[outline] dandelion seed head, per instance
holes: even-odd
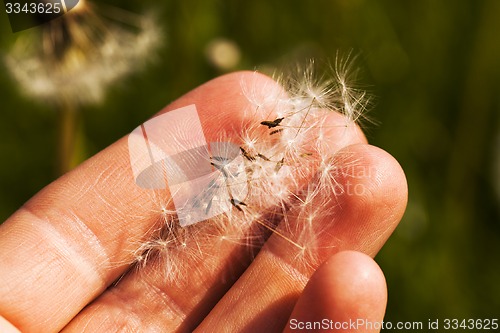
[[[31,97],[54,104],[64,103],[70,101],[77,104],[95,104],[103,100],[109,87],[125,76],[142,69],[161,44],[162,34],[153,15],[147,14],[141,16],[121,11],[112,18],[106,17],[100,13],[116,14],[114,9],[96,9],[94,4],[87,1],[80,1],[79,5],[59,19],[49,22],[38,29],[24,32],[18,39],[4,58],[7,70],[19,85],[22,92]]]

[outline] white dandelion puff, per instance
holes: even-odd
[[[103,100],[109,87],[125,76],[141,69],[150,57],[158,48],[162,40],[162,34],[152,14],[139,15],[120,10],[113,7],[100,8],[88,1],[81,1],[78,6],[61,17],[39,27],[22,33],[4,59],[7,70],[19,84],[21,92],[30,97],[55,104],[71,103],[76,105],[98,103]]]
[[[176,220],[176,213],[168,210],[167,223],[161,223],[153,240],[143,244],[136,253],[136,261],[141,265],[154,257],[162,263],[168,279],[172,279],[186,269],[186,262],[192,263],[218,251],[213,249],[230,243],[250,249],[260,247],[270,235],[274,234],[283,246],[288,246],[299,262],[308,267],[315,267],[319,264],[317,256],[318,249],[331,246],[323,241],[325,232],[332,228],[324,222],[335,223],[335,219],[330,219],[338,205],[335,197],[346,192],[337,179],[345,176],[345,170],[338,167],[339,157],[334,158],[328,135],[331,126],[338,128],[356,128],[356,122],[363,117],[369,102],[365,93],[350,87],[347,77],[348,61],[338,61],[332,76],[315,76],[314,63],[310,63],[300,76],[282,76],[277,79],[281,87],[246,83],[242,84],[242,90],[252,107],[242,111],[254,119],[254,123],[246,124],[237,138],[232,138],[240,147],[238,165],[215,163],[217,156],[212,155],[210,159],[213,166],[222,171],[225,176],[220,186],[225,186],[229,194],[227,212],[183,229]],[[341,123],[330,122],[327,117],[334,112],[342,113],[345,120]],[[246,187],[243,195],[235,195],[233,190],[242,186]],[[223,143],[228,137],[222,132],[220,139]],[[185,261],[181,259],[189,256],[193,257]],[[244,178],[232,176],[244,174]],[[330,241],[336,235],[328,235]]]

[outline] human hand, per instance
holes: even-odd
[[[130,269],[138,242],[158,224],[160,213],[149,193],[135,184],[130,169],[126,138],[120,140],[45,188],[0,226],[0,314],[22,332],[102,332],[127,331],[162,332],[179,331],[222,332],[266,332],[291,331],[289,320],[308,321],[327,319],[343,321],[353,318],[363,318],[374,322],[382,320],[386,301],[385,281],[379,268],[369,257],[375,256],[399,222],[406,205],[407,189],[404,175],[398,163],[384,151],[367,144],[360,130],[342,132],[343,140],[337,140],[341,129],[329,131],[330,149],[341,163],[355,163],[374,171],[358,177],[341,177],[335,180],[341,185],[350,181],[350,187],[361,186],[366,190],[361,193],[341,193],[320,209],[331,212],[317,222],[328,225],[330,219],[336,221],[318,237],[318,246],[314,254],[318,264],[304,265],[284,238],[276,234],[271,236],[254,259],[246,245],[228,242],[216,247],[201,239],[198,260],[186,261],[183,252],[176,253],[169,260],[183,261],[184,273],[175,279],[165,279],[165,263],[153,260],[140,269]],[[266,85],[275,85],[269,78],[247,73],[235,73],[214,80],[196,89],[168,106],[165,111],[192,104],[197,105],[207,141],[216,141],[221,132],[236,133],[248,120],[241,110],[247,108],[249,101],[241,94],[241,81],[251,81]],[[0,320],[2,331],[9,332],[7,323]],[[351,249],[358,252],[339,252]]]

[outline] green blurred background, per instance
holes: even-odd
[[[360,83],[376,97],[370,116],[379,123],[366,128],[370,142],[385,149],[398,159],[406,173],[409,185],[409,205],[403,221],[376,259],[386,274],[389,290],[389,300],[386,321],[425,321],[437,318],[500,318],[500,134],[500,0],[443,1],[431,0],[375,0],[199,1],[191,0],[155,2],[155,1],[114,1],[117,6],[137,12],[153,9],[159,19],[165,42],[146,69],[126,78],[109,90],[104,104],[79,108],[84,129],[78,152],[83,157],[89,157],[129,132],[168,103],[198,85],[228,71],[243,69],[268,71],[311,58],[334,62],[337,52],[341,55],[357,54],[356,66],[361,69]],[[24,96],[19,86],[1,66],[0,84],[0,220],[4,220],[36,192],[56,178],[59,114],[55,108]],[[222,38],[236,51],[236,61],[225,67],[214,63],[211,47]],[[6,54],[16,39],[24,33],[12,34],[4,13],[0,17],[0,53]]]

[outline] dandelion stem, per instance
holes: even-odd
[[[81,117],[77,111],[74,103],[66,101],[61,104],[59,112],[60,116],[59,143],[59,154],[58,159],[57,172],[61,175],[69,171],[77,165],[78,163],[77,145],[79,128]]]

